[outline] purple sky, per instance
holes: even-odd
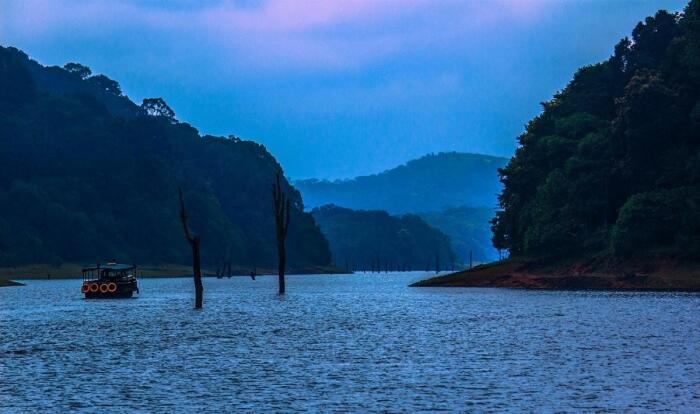
[[[226,1],[208,0],[0,0],[0,44],[18,47],[43,64],[61,64],[78,61],[119,81],[125,93],[138,102],[145,97],[163,96],[179,117],[206,133],[239,136],[261,142],[281,161],[289,177],[339,178],[380,171],[429,152],[456,150],[510,156],[524,124],[540,111],[539,104],[565,85],[577,67],[607,58],[618,39],[630,33],[636,22],[660,8],[681,11],[685,0],[601,1],[492,0],[488,1],[412,0],[355,1],[253,0]]]

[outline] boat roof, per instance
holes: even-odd
[[[111,262],[104,264],[98,264],[86,266],[83,270],[84,271],[96,270],[100,269],[120,271],[123,270],[130,270],[136,268],[136,265],[130,264],[122,264]]]

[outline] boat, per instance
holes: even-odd
[[[135,274],[137,266],[129,264],[121,264],[114,262],[109,262],[106,264],[98,264],[89,266],[82,269],[83,283],[81,287],[81,292],[84,293],[86,299],[111,298],[131,298],[134,292],[139,293],[138,284]]]

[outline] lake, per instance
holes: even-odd
[[[25,281],[28,286],[0,288],[0,407],[2,412],[123,412],[186,411],[215,412],[252,411],[397,412],[474,411],[700,411],[700,295],[679,293],[637,293],[461,288],[410,288],[406,285],[428,275],[417,273],[287,276],[287,296],[276,296],[276,277],[205,279],[204,310],[193,310],[192,279],[140,279],[141,297],[127,300],[83,300],[79,280]]]

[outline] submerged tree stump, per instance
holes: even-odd
[[[276,235],[278,254],[278,274],[279,294],[285,294],[286,245],[285,244],[290,218],[290,201],[281,189],[281,173],[279,170],[276,175],[276,182],[272,185],[273,207],[276,229]]]
[[[195,309],[201,309],[203,305],[203,286],[201,272],[200,239],[198,235],[193,235],[190,231],[187,220],[188,218],[185,207],[182,189],[178,188],[180,207],[180,218],[183,228],[186,240],[190,244],[193,258],[193,275],[195,290]]]

